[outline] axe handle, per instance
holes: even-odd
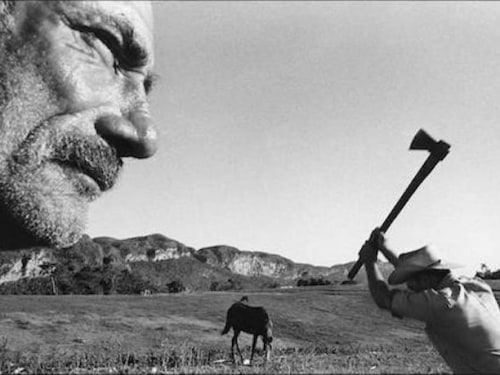
[[[420,185],[430,173],[441,159],[431,154],[426,160],[406,189],[393,208],[380,227],[380,230],[385,233],[411,197]],[[363,264],[362,260],[358,259],[351,269],[348,274],[348,278],[352,280],[356,275]]]

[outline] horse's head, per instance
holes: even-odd
[[[269,321],[266,325],[265,333],[263,337],[264,344],[264,348],[266,352],[266,361],[270,359],[272,348],[273,335],[272,332],[272,323],[269,319]]]
[[[272,331],[273,325],[271,320],[269,320],[266,324],[264,335],[264,341],[269,344],[273,341],[273,335]]]

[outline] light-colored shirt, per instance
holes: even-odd
[[[500,374],[500,310],[490,286],[480,279],[463,277],[457,278],[450,274],[443,279],[437,290],[431,289],[420,292],[416,292],[397,290],[393,293],[391,308],[393,315],[400,317],[407,317],[426,322],[426,331],[430,340],[454,373],[491,373]]]

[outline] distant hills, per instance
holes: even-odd
[[[107,237],[92,238],[85,236],[73,247],[65,249],[55,249],[40,247],[16,251],[8,251],[0,252],[0,293],[31,294],[90,294],[175,292],[205,290],[233,290],[271,288],[301,285],[308,285],[308,283],[339,284],[346,280],[348,271],[354,262],[326,267],[294,262],[280,255],[257,251],[245,251],[226,245],[211,246],[196,250],[178,241],[158,233],[144,236],[122,239]],[[365,285],[366,279],[363,270],[356,278],[356,283]],[[388,264],[381,264],[384,273],[390,272],[391,268]]]

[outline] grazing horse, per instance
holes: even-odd
[[[231,343],[231,353],[232,361],[235,362],[234,351],[235,346],[243,364],[243,358],[239,348],[237,339],[241,331],[248,333],[253,335],[252,349],[251,353],[250,364],[252,362],[258,337],[261,336],[266,354],[266,360],[269,360],[272,348],[272,322],[266,311],[263,307],[250,306],[244,302],[248,302],[248,299],[245,295],[241,300],[233,304],[227,311],[226,322],[225,326],[221,334],[224,335],[232,328],[234,334]]]

